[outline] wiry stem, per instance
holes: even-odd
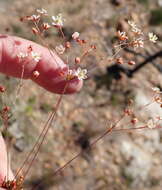
[[[121,120],[126,116],[124,114],[113,126],[107,129],[106,130],[106,131],[95,140],[89,145],[88,149],[92,148],[92,147],[102,139],[108,134],[111,133],[114,128],[117,127],[117,126]],[[54,170],[53,176],[57,175],[59,173],[64,169],[72,162],[80,156],[84,151],[85,150],[82,150],[71,159],[62,166],[57,169],[56,170],[55,172]],[[42,183],[43,181],[37,185],[30,190],[36,190],[38,186],[39,187]]]
[[[31,151],[28,155],[20,168],[17,173],[15,177],[15,179],[24,168],[26,164],[29,160],[32,155],[32,154],[36,148],[37,148],[37,149],[30,163],[29,164],[29,165],[24,174],[24,178],[25,178],[29,171],[35,159],[38,154],[42,144],[43,144],[45,138],[47,133],[48,133],[49,129],[51,125],[51,124],[55,118],[56,116],[57,111],[59,107],[64,94],[67,87],[67,86],[66,84],[63,90],[63,93],[60,95],[54,110],[50,115],[50,116],[47,121],[43,129],[36,142]]]
[[[56,114],[60,104],[63,97],[64,92],[62,95],[61,94],[57,103],[56,108],[52,114],[51,119],[49,125],[47,125],[47,129],[45,126],[43,137],[42,135],[42,139],[38,145],[38,146],[37,150],[33,156],[33,157],[30,163],[29,164],[28,168],[27,169],[24,174],[24,176],[25,178],[28,173],[35,159],[38,154],[42,144],[43,144],[43,143],[48,132],[50,128],[51,124],[55,118],[56,116]]]
[[[62,95],[60,96],[56,106],[56,108],[50,115],[47,121],[44,126],[43,130],[42,131],[37,139],[36,143],[35,144],[30,152],[27,156],[22,165],[18,170],[14,178],[15,180],[19,174],[24,168],[26,164],[29,160],[33,153],[37,146],[37,148],[36,153],[35,153],[31,162],[29,165],[28,169],[26,170],[25,175],[26,176],[28,172],[31,167],[31,166],[37,155],[42,144],[49,129],[51,124],[55,117],[59,106],[61,102],[63,94],[65,93],[67,86],[66,84],[65,87],[64,87]],[[41,31],[40,30],[37,22],[34,22],[34,24],[36,28],[39,32],[39,37],[43,45],[45,45],[49,51],[51,55],[54,59],[56,62],[57,64],[57,61],[53,55],[53,50],[52,50],[47,46],[49,45],[44,44],[44,42],[41,35]],[[24,70],[24,66],[23,69],[22,75],[23,77]],[[62,33],[63,33],[62,29],[61,32]],[[42,137],[42,141],[41,139]],[[64,37],[64,34],[63,35]]]
[[[22,165],[18,170],[16,173],[15,177],[13,178],[16,179],[17,177],[23,169],[25,166],[25,165],[28,161],[34,151],[40,140],[44,132],[44,131],[46,128],[48,124],[48,123],[50,120],[52,116],[53,112],[52,112],[49,117],[44,126],[44,127],[36,141],[36,142],[29,154],[27,155],[25,160],[24,161]]]

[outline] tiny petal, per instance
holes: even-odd
[[[149,33],[148,36],[150,41],[154,43],[156,43],[158,39],[158,38],[155,34],[151,33]]]
[[[142,34],[143,34],[141,30],[142,29],[140,29],[137,27],[135,22],[128,20],[128,23],[131,27],[132,32],[133,32],[139,35]]]
[[[57,26],[62,27],[64,23],[65,19],[63,18],[61,13],[56,16],[52,16],[52,20],[53,20],[52,24],[53,26]]]
[[[135,22],[128,20],[128,24],[132,27],[135,28],[136,26]]]
[[[40,15],[32,15],[29,20],[36,21],[38,21],[40,19]]]
[[[32,50],[31,55],[32,57],[35,62],[39,62],[41,59],[40,53],[39,55],[37,52],[33,52]]]
[[[147,127],[151,129],[155,128],[155,125],[153,119],[149,119],[151,120],[148,120],[147,125]]]
[[[128,38],[125,32],[118,31],[117,33],[118,39],[119,37],[119,40],[123,41],[128,39]]]
[[[80,35],[79,32],[75,32],[72,34],[72,38],[75,40],[78,39]]]
[[[82,69],[79,67],[75,72],[75,76],[77,76],[79,80],[83,80],[87,78],[87,69]]]
[[[47,10],[46,10],[42,8],[43,9],[38,9],[36,10],[38,13],[43,15],[47,15]]]
[[[158,93],[160,93],[160,89],[158,87],[154,87],[152,88],[153,92]]]

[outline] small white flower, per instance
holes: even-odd
[[[52,20],[53,20],[52,24],[53,26],[57,26],[62,27],[64,23],[65,19],[63,18],[61,13],[56,16],[52,16]]]
[[[31,18],[32,21],[36,21],[40,19],[40,15],[32,15]]]
[[[77,76],[79,80],[83,80],[87,78],[87,69],[82,69],[79,67],[75,72],[75,76]]]
[[[148,120],[147,125],[148,128],[152,129],[156,127],[155,123],[154,123],[153,119],[149,119],[151,120]]]
[[[141,30],[142,29],[140,29],[136,26],[135,22],[128,20],[128,23],[131,27],[132,32],[136,33],[137,34],[143,34]]]
[[[78,39],[80,34],[78,33],[80,32],[75,32],[72,34],[72,38],[75,40]]]
[[[150,41],[154,43],[157,43],[155,42],[159,39],[158,38],[155,34],[151,33],[149,33],[148,36]]]
[[[42,8],[43,9],[38,9],[36,10],[38,13],[43,15],[47,15],[47,10],[46,10]]]
[[[121,32],[120,29],[117,33],[119,39],[123,41],[123,40],[127,40],[128,38],[126,34],[126,32]]]
[[[132,32],[133,32],[139,35],[142,34],[143,34],[141,30],[142,29],[140,29],[136,27],[134,28],[132,28]]]
[[[62,54],[65,52],[65,47],[63,45],[59,45],[58,47],[57,45],[55,49],[57,53],[61,55]]]
[[[27,57],[29,55],[26,53],[21,52],[19,53],[18,53],[17,57],[21,59],[23,59]]]
[[[154,87],[152,88],[153,92],[158,93],[160,93],[160,89],[158,87]]]
[[[37,52],[33,52],[32,50],[31,55],[32,57],[35,62],[39,62],[41,59],[40,53],[39,55]]]
[[[136,28],[136,26],[135,22],[128,20],[128,24],[133,28]]]

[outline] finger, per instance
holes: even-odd
[[[7,166],[7,158],[6,147],[2,136],[0,132],[0,185],[1,185],[6,177],[10,180],[12,180],[14,177],[9,165],[8,167]],[[9,169],[9,171],[7,171],[7,168],[10,168]]]
[[[68,67],[57,55],[46,48],[31,41],[16,37],[4,35],[0,35],[0,72],[1,72],[7,75],[19,78],[30,79],[32,80],[47,90],[54,93],[59,93],[59,94],[63,93],[65,86],[66,86],[65,94],[72,93],[79,91],[83,85],[82,81],[76,78],[72,80],[66,80],[66,76],[68,71]],[[22,62],[18,56],[20,52],[26,53],[29,51],[29,47],[31,47],[33,52],[39,53],[41,58],[39,62],[34,61],[31,56],[27,56]],[[37,71],[38,74],[39,72],[39,76],[35,77],[34,72]],[[23,65],[24,67],[24,73],[23,70]],[[23,77],[22,75],[23,72]]]

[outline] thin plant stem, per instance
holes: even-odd
[[[36,157],[37,156],[42,145],[49,130],[51,126],[51,124],[54,120],[56,117],[57,112],[62,100],[64,94],[68,85],[69,84],[66,84],[63,90],[63,93],[60,95],[56,105],[55,109],[52,114],[51,117],[50,122],[49,120],[49,125],[45,126],[43,130],[44,131],[43,133],[45,134],[41,134],[44,136],[41,137],[42,139],[38,145],[37,149],[34,155],[33,156],[33,157],[30,163],[29,164],[29,165],[26,171],[25,172],[24,176],[25,178],[28,173]]]
[[[43,134],[46,127],[47,127],[48,123],[50,120],[52,116],[53,112],[52,112],[49,117],[44,126],[44,127],[36,141],[36,142],[29,154],[27,155],[22,165],[18,170],[16,173],[15,177],[13,178],[16,179],[19,174],[23,169],[25,165],[28,161],[34,151],[40,140]]]
[[[63,39],[65,39],[65,35],[62,29],[62,27],[59,27],[59,30],[61,34]]]
[[[108,134],[112,132],[115,127],[117,127],[117,126],[120,122],[125,116],[124,114],[113,126],[107,129],[106,130],[103,134],[102,134],[95,140],[89,145],[88,149],[92,148],[92,147],[102,139]],[[53,174],[53,176],[57,175],[59,173],[63,170],[72,162],[78,158],[84,151],[85,150],[82,150],[71,159],[62,166],[55,170]],[[43,181],[37,185],[30,190],[35,190],[41,185]]]
[[[55,53],[55,49],[51,49],[48,44],[45,43],[43,38],[42,37],[41,32],[37,23],[35,21],[34,24],[35,26],[38,31],[38,36],[43,46],[45,46],[48,50],[51,56],[55,61],[58,66],[59,66],[59,65],[54,55],[53,54]]]
[[[119,129],[114,129],[113,132],[124,131],[128,131],[128,132],[132,130],[135,130],[146,129],[150,130],[147,125],[144,125],[144,126],[129,128],[125,128],[121,129],[123,128]],[[162,129],[162,126],[158,126],[154,128],[151,130],[156,129]]]
[[[25,66],[23,63],[22,67],[22,71],[19,84],[16,92],[16,96],[15,101],[17,100],[19,94],[23,83],[22,78],[23,80]]]
[[[6,144],[6,148],[7,152],[6,150],[7,154],[7,175],[6,173],[7,178],[6,176],[7,182],[9,178],[9,163],[10,165],[9,156],[9,138],[7,133],[8,127],[8,119],[5,121],[4,122],[6,134],[7,137],[6,138],[7,143]]]

